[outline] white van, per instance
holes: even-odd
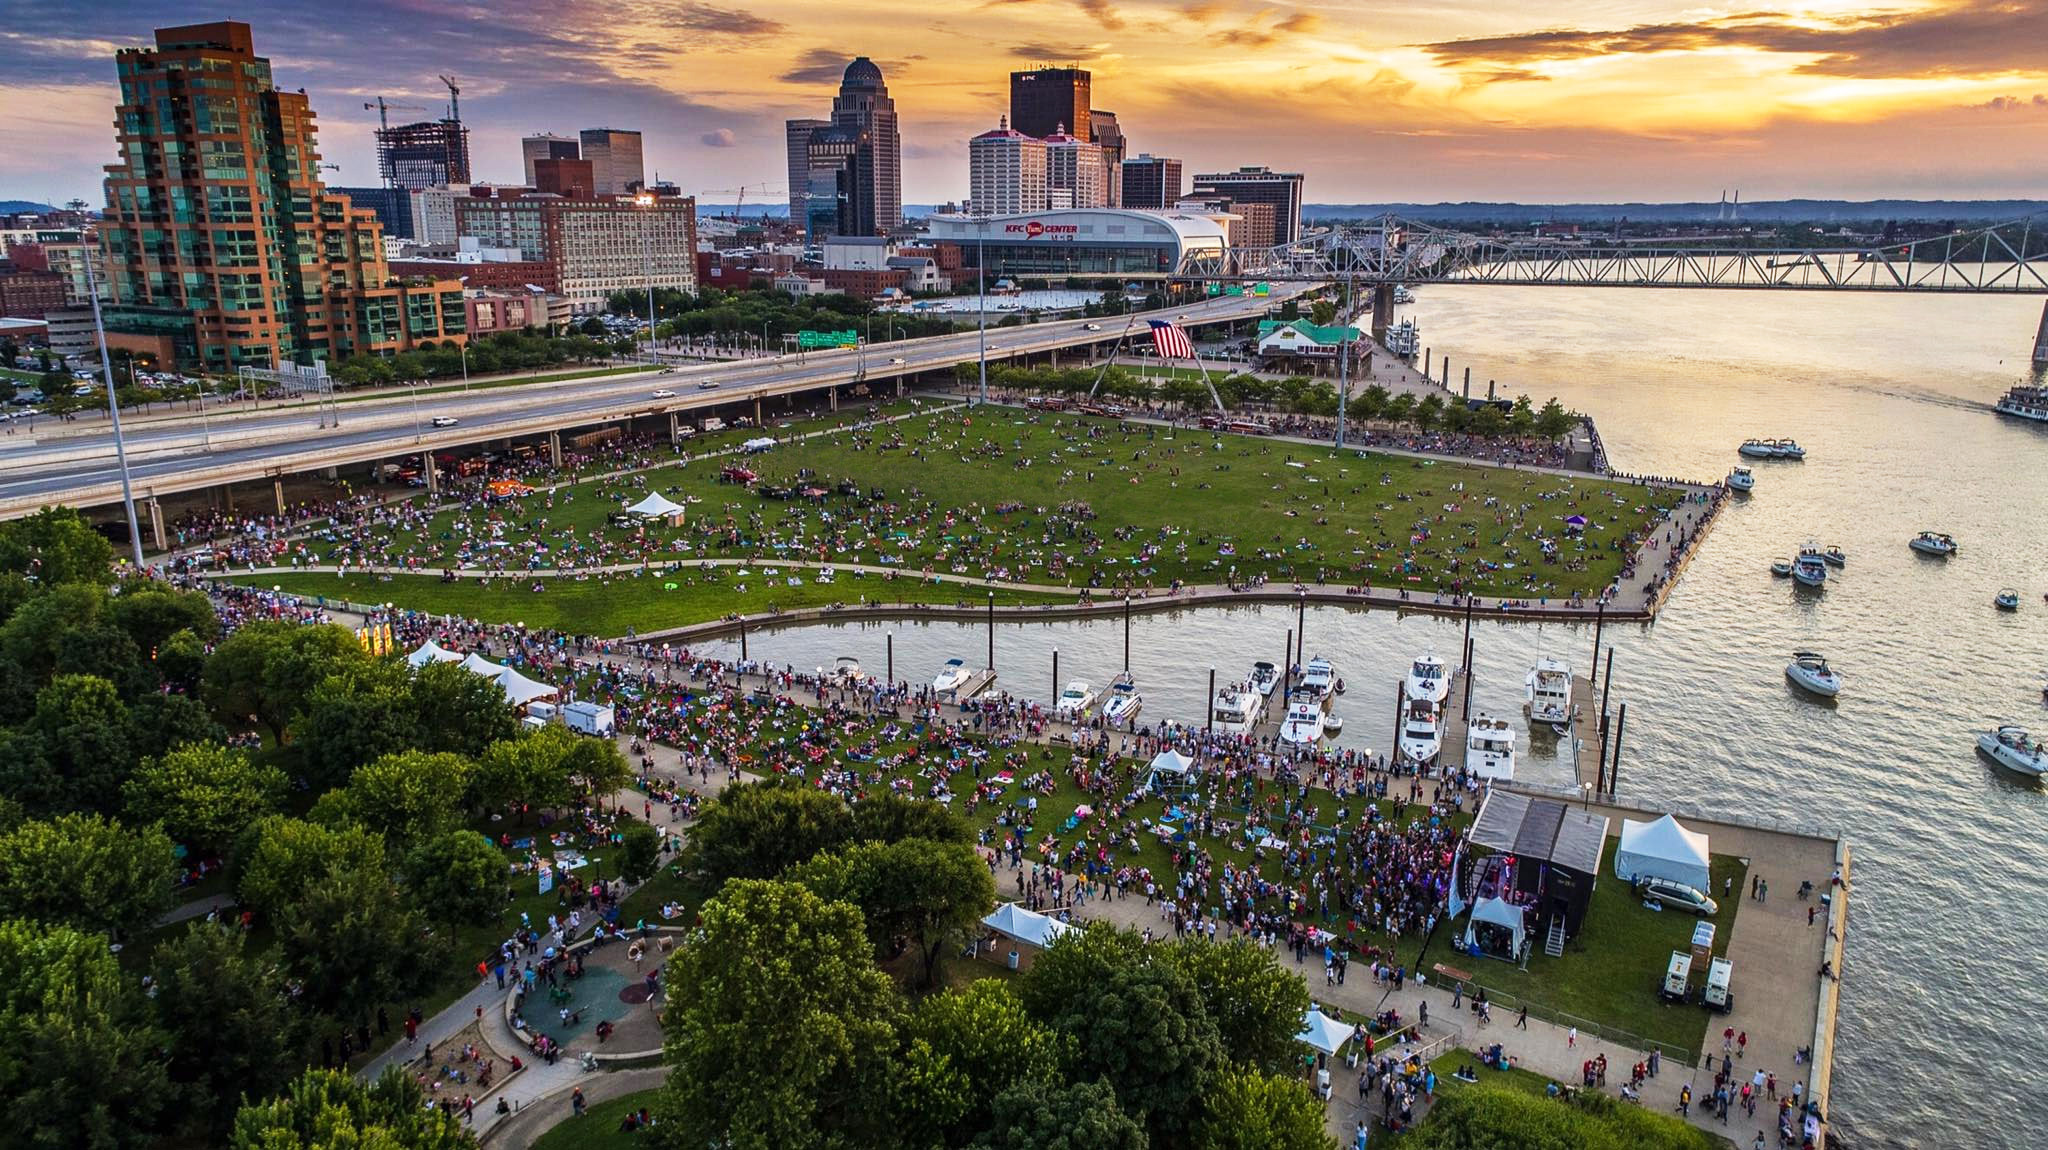
[[[1692,958],[1688,952],[1673,951],[1660,991],[1660,996],[1670,1001],[1685,1002],[1690,996],[1689,983]]]
[[[1732,1010],[1733,998],[1730,984],[1732,977],[1732,963],[1723,956],[1711,959],[1702,996],[1703,1003],[1711,1009],[1726,1013]]]

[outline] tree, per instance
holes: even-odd
[[[1556,397],[1551,397],[1536,415],[1536,431],[1548,439],[1556,439],[1566,434],[1573,427],[1574,419],[1562,406]]]
[[[91,583],[105,580],[113,563],[113,547],[76,511],[69,508],[53,508],[0,525],[0,571],[22,573],[44,586],[72,583]],[[70,391],[67,379],[64,392]]]
[[[935,983],[939,953],[949,940],[976,925],[995,905],[995,887],[989,870],[971,845],[910,838],[891,843],[858,841],[837,852],[820,855],[792,870],[790,877],[809,886],[826,899],[848,901],[861,908],[870,938],[879,953],[890,954],[899,941],[917,946],[926,987]]]
[[[861,799],[852,809],[854,840],[894,842],[909,838],[920,838],[938,842],[975,843],[975,832],[966,820],[942,804],[885,791],[878,795]]]
[[[435,919],[484,926],[496,922],[508,903],[507,856],[481,833],[460,829],[445,831],[413,848],[406,859],[405,874],[414,905]]]
[[[586,737],[555,723],[490,744],[480,757],[470,778],[464,802],[475,810],[496,811],[515,806],[549,808],[565,806],[580,794],[609,795],[631,779],[632,769],[612,740]]]
[[[452,1112],[428,1105],[421,1085],[398,1067],[390,1067],[375,1083],[365,1085],[343,1070],[307,1069],[282,1095],[243,1106],[234,1121],[232,1150],[473,1150],[477,1142]]]
[[[190,630],[181,630],[167,637],[156,650],[155,661],[158,673],[165,684],[173,690],[186,693],[195,692],[199,687],[207,658],[206,643]]]
[[[993,1117],[987,1130],[972,1145],[971,1150],[1148,1150],[1150,1142],[1143,1127],[1120,1107],[1115,1091],[1104,1081],[1087,1081],[1064,1085],[1026,1080],[1008,1088],[994,1098],[991,1108]]]
[[[133,762],[128,717],[113,686],[102,678],[80,675],[61,675],[37,693],[34,713],[27,726],[41,748],[36,777],[24,778],[17,773],[27,764],[0,761],[0,788],[17,797],[32,811],[51,813],[81,809],[111,811],[118,805],[120,791]]]
[[[142,1150],[157,1144],[157,1124],[170,1094],[159,1035],[150,1025],[133,980],[124,976],[103,937],[19,920],[0,920],[0,1008],[0,1098],[0,1123],[9,1144],[40,1150]]]
[[[172,839],[201,855],[224,854],[246,827],[259,818],[277,812],[286,791],[285,773],[272,766],[256,763],[246,752],[215,745],[186,745],[143,764],[124,786],[125,810],[135,822],[159,822]]]
[[[479,755],[494,742],[512,738],[519,732],[519,721],[496,682],[451,662],[429,663],[414,672],[411,687],[420,738],[416,745],[423,750],[452,752],[467,756]]]
[[[1488,403],[1477,408],[1474,414],[1471,430],[1476,434],[1488,438],[1497,437],[1508,430],[1508,420],[1496,404]]]
[[[1221,943],[1189,938],[1154,950],[1157,957],[1185,973],[1194,984],[1210,1017],[1215,1021],[1223,1046],[1233,1061],[1278,1074],[1296,1065],[1299,1049],[1297,1037],[1310,1002],[1306,984],[1300,977],[1281,968],[1273,952],[1242,937]]]
[[[1431,393],[1423,397],[1415,406],[1413,413],[1413,421],[1418,431],[1427,434],[1437,428],[1441,421],[1445,405],[1441,396]]]
[[[866,1146],[890,1142],[887,1115],[896,1027],[902,1008],[895,986],[873,962],[857,908],[825,901],[797,884],[736,878],[703,907],[700,934],[671,958],[662,982],[670,1000],[665,1019],[665,1061],[671,1072],[660,1102],[664,1120],[678,1127],[670,1143],[752,1150]],[[760,1074],[761,1052],[775,1051],[776,1074]]]
[[[383,837],[393,849],[403,851],[452,827],[460,817],[460,804],[471,768],[467,760],[456,754],[407,751],[383,756],[355,770],[339,795],[339,810]]]
[[[1325,299],[1317,299],[1312,302],[1310,308],[1311,322],[1317,326],[1328,326],[1336,320],[1338,309],[1335,302]]]
[[[171,1049],[177,1052],[167,1068],[174,1083],[182,1087],[184,1107],[203,1142],[218,1145],[228,1133],[242,1096],[261,1097],[282,1088],[289,1078],[296,1051],[294,1037],[298,1021],[290,1010],[282,974],[268,959],[248,953],[243,932],[226,924],[200,922],[160,943],[153,957],[154,1010]]]
[[[202,592],[177,590],[141,583],[129,583],[108,600],[107,611],[112,621],[128,634],[146,658],[155,658],[158,650],[170,636],[180,631],[188,631],[203,641],[210,641],[218,632],[218,621],[210,600]]]
[[[239,900],[259,913],[270,915],[280,912],[300,891],[324,881],[329,875],[348,870],[372,870],[383,867],[386,852],[381,837],[360,826],[329,827],[298,819],[271,815],[252,824],[239,838],[231,861]]]
[[[906,1080],[899,1120],[909,1145],[962,1146],[990,1122],[992,1100],[1006,1088],[1023,1083],[1058,1086],[1066,1050],[1053,1032],[1029,1017],[1013,990],[1001,980],[978,980],[959,992],[935,994],[920,1002],[904,1027]]]
[[[1521,395],[1516,398],[1507,416],[1508,426],[1513,433],[1519,436],[1527,435],[1535,428],[1537,420],[1536,414],[1527,395]]]
[[[441,946],[426,930],[425,920],[401,901],[380,861],[376,867],[355,866],[331,871],[318,881],[294,893],[275,914],[280,953],[286,969],[303,981],[303,1001],[327,1015],[364,1017],[372,1006],[418,992],[432,981]]]
[[[1566,1104],[1503,1086],[1484,1084],[1441,1094],[1433,1105],[1428,1119],[1403,1141],[1423,1150],[1705,1150],[1713,1144],[1704,1132],[1671,1115],[1654,1113],[1600,1094],[1581,1094]]]
[[[59,674],[89,674],[108,680],[130,698],[154,687],[157,680],[142,667],[139,649],[123,630],[108,617],[106,592],[97,586],[74,584],[48,589],[24,602],[0,629],[0,657],[22,668],[31,691]]]
[[[1397,426],[1408,423],[1412,417],[1416,406],[1415,397],[1411,394],[1404,392],[1390,397],[1382,407],[1382,418]]]
[[[219,644],[207,665],[203,683],[206,700],[226,715],[260,722],[281,742],[291,721],[314,688],[346,666],[369,659],[352,633],[340,626],[307,627],[276,620],[262,620],[242,626]]]
[[[629,820],[621,834],[620,864],[622,877],[629,883],[639,883],[652,876],[659,868],[661,836],[652,825],[636,820]]]
[[[1198,1150],[1337,1150],[1337,1143],[1325,1130],[1325,1107],[1302,1080],[1235,1066],[1218,1075],[1205,1096],[1191,1143]]]
[[[773,878],[789,867],[850,841],[853,831],[852,816],[845,803],[831,793],[795,784],[767,781],[729,784],[699,818],[684,854],[688,868],[700,871],[715,883],[734,878]]]
[[[29,821],[0,836],[0,917],[17,917],[120,935],[150,926],[171,903],[177,868],[171,840],[157,827],[126,827],[94,815],[63,815],[51,821]]]
[[[401,753],[418,742],[419,726],[412,702],[408,669],[399,663],[363,661],[345,664],[304,695],[304,702],[289,729],[298,748],[301,776],[317,792],[344,785],[357,769],[383,756]]]
[[[127,709],[131,753],[137,762],[161,756],[173,750],[190,745],[221,745],[229,738],[226,730],[212,718],[210,711],[201,703],[189,695],[151,692],[135,699]]]

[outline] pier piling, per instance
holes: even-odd
[[[1214,726],[1216,669],[1212,666],[1209,670],[1208,679],[1208,692],[1207,719],[1205,725],[1205,731],[1212,734]]]
[[[1626,702],[1622,701],[1616,720],[1609,773],[1607,794],[1612,798],[1618,788],[1619,766],[1626,715]]]
[[[893,672],[893,632],[885,634],[885,665],[886,671],[885,680],[892,685],[896,682]]]
[[[2032,359],[2035,364],[2039,365],[2048,364],[2048,304],[2044,304],[2043,312],[2033,349]]]
[[[1055,647],[1052,652],[1052,681],[1050,698],[1057,700],[1060,694],[1059,663],[1059,650]]]

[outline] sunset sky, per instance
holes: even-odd
[[[967,139],[1006,111],[1008,70],[1046,61],[1079,63],[1094,71],[1095,106],[1117,112],[1132,149],[1181,158],[1192,171],[1254,163],[1307,172],[1310,202],[1489,200],[1709,200],[1738,187],[1747,201],[1795,197],[2048,197],[2048,0],[1908,0],[1889,6],[1823,0],[1765,11],[1628,0],[1532,5],[1462,0],[1403,5],[1372,0],[705,0],[468,5],[457,0],[256,0],[238,5],[0,0],[0,198],[98,200],[98,168],[113,157],[114,49],[148,43],[155,26],[230,18],[248,21],[282,88],[306,88],[319,118],[330,184],[376,184],[369,97],[441,110],[447,97],[435,74],[457,76],[478,179],[517,182],[521,134],[608,125],[643,130],[649,171],[722,203],[743,183],[750,198],[782,199],[781,120],[824,113],[845,60],[865,53],[881,64],[903,120],[906,202],[927,203],[965,195]]]

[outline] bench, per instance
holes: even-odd
[[[1438,963],[1433,965],[1433,970],[1441,979],[1459,982],[1469,982],[1474,980],[1474,976],[1469,972]]]

